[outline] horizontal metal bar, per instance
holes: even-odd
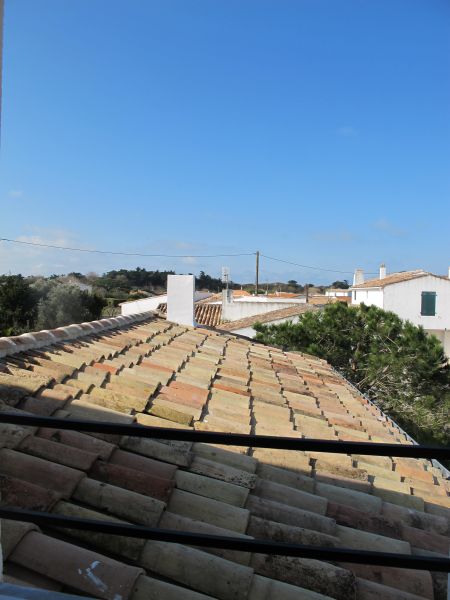
[[[0,413],[0,423],[5,423],[41,427],[130,436],[146,438],[206,443],[247,447],[252,447],[347,454],[355,454],[379,456],[394,456],[398,457],[450,459],[450,447],[438,447],[426,445],[407,445],[383,443],[360,442],[260,435],[253,435],[200,431],[185,429],[177,429],[145,426],[138,424],[121,424],[88,420],[54,418],[20,414]]]
[[[450,558],[422,556],[349,549],[351,548],[332,548],[271,541],[186,532],[94,520],[62,516],[14,508],[0,508],[0,518],[31,522],[44,527],[60,527],[116,535],[208,548],[216,548],[284,556],[292,556],[327,561],[348,562],[352,563],[377,565],[419,570],[450,572]]]

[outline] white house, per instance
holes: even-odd
[[[349,289],[332,288],[328,288],[330,289],[325,290],[325,296],[330,297],[338,298],[343,297],[347,297],[351,295],[351,293]]]
[[[450,270],[448,276],[437,275],[421,270],[407,271],[387,274],[385,266],[381,264],[379,278],[364,281],[363,273],[358,269],[355,273],[356,280],[351,288],[353,306],[363,303],[367,305],[374,305],[385,310],[394,312],[402,319],[423,327],[427,333],[435,335],[441,341],[448,356],[450,356]]]

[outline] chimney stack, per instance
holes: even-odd
[[[354,286],[357,285],[364,283],[364,270],[359,268],[355,270],[353,280],[353,284]]]
[[[386,272],[386,267],[384,263],[383,262],[380,266],[379,274],[379,278],[380,280],[385,278],[387,273]]]
[[[191,326],[195,326],[194,313],[195,276],[191,275],[169,275],[167,282],[167,320],[182,325]]]

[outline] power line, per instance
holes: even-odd
[[[34,242],[29,242],[21,240],[14,240],[6,238],[0,238],[1,241],[18,244],[48,248],[63,250],[102,254],[127,256],[148,257],[180,258],[208,258],[229,257],[254,256],[256,252],[246,253],[225,254],[203,255],[196,255],[192,254],[184,255],[158,254],[137,253],[123,252],[104,250],[83,249],[83,248],[61,246]]]
[[[98,250],[64,246],[34,242],[30,242],[22,240],[15,240],[7,238],[0,238],[0,240],[5,242],[30,246],[70,251],[99,254],[127,256],[157,258],[210,258],[233,257],[252,256],[259,255],[255,252],[222,254],[199,255],[201,254],[180,254],[176,255],[170,254],[160,254],[138,253],[103,250]],[[302,268],[310,269],[314,271],[320,271],[348,275],[352,275],[354,271],[345,271],[302,264],[274,257],[259,253],[260,257],[270,260]],[[378,274],[375,272],[366,272],[367,274],[372,275]]]
[[[353,274],[353,271],[344,271],[313,266],[301,264],[269,256],[262,254],[260,256],[265,258],[271,260],[291,265],[303,268],[306,268],[317,271],[323,271],[344,274]],[[378,274],[375,272],[365,272],[368,274]]]

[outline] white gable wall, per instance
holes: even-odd
[[[156,310],[161,303],[167,303],[167,294],[145,298],[133,301],[128,301],[120,304],[121,314],[127,316]],[[196,291],[194,295],[194,300],[197,301],[207,298],[212,294],[209,292],[200,292]]]
[[[385,310],[395,312],[402,320],[407,320],[418,326],[422,326],[428,333],[436,336],[443,344],[446,354],[450,357],[450,280],[430,275],[421,277],[385,286],[384,288],[362,289],[352,291],[352,304],[355,305],[363,303],[367,305],[374,305]],[[436,292],[436,316],[421,316],[421,292]]]
[[[248,317],[288,308],[288,307],[297,305],[300,302],[280,302],[278,299],[270,302],[251,302],[247,301],[226,303],[222,304],[222,319],[225,321],[236,321]]]
[[[437,277],[430,275],[386,286],[384,289],[384,309],[395,312],[400,317],[405,320],[409,320],[416,325],[420,325],[429,330],[439,330],[450,329],[450,280]],[[421,316],[421,294],[423,291],[436,292],[436,316]]]
[[[384,308],[383,288],[374,288],[372,289],[365,289],[353,290],[352,295],[352,305],[363,303],[367,305],[374,305],[380,308]]]

